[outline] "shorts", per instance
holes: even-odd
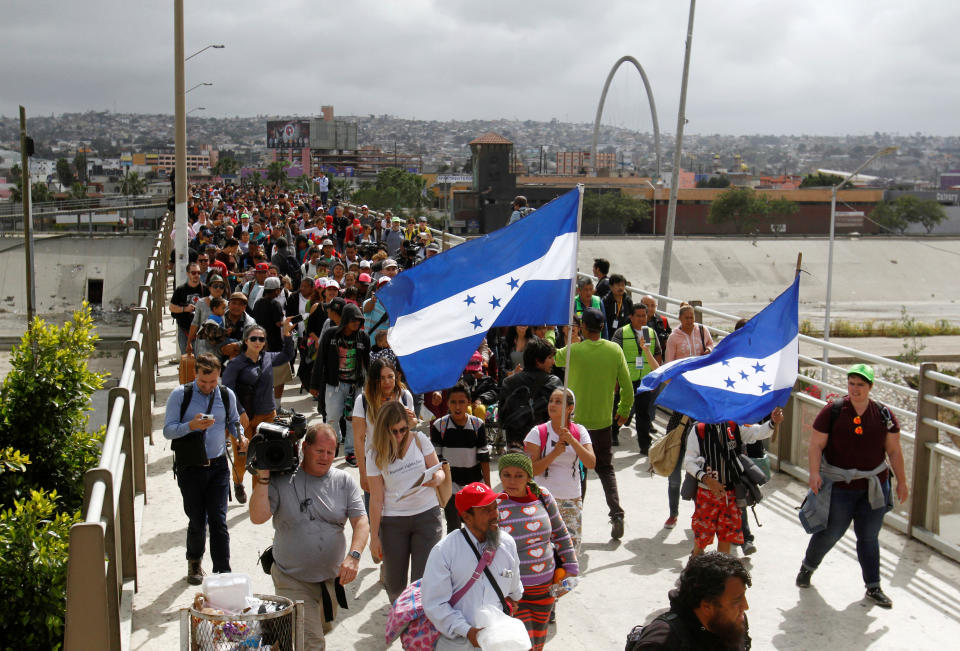
[[[696,505],[692,520],[692,526],[695,536],[695,543],[698,548],[703,549],[712,544],[715,533],[719,542],[728,542],[734,544],[743,544],[744,540],[741,528],[742,524],[740,511],[737,506],[735,492],[731,490],[725,490],[726,501],[723,497],[718,498],[710,491],[700,486],[695,499]]]
[[[293,379],[293,375],[289,363],[285,362],[282,364],[273,366],[274,387],[282,386],[292,381]]]

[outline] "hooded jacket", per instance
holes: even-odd
[[[340,326],[328,328],[321,336],[318,345],[318,353],[312,369],[310,385],[311,389],[325,390],[325,385],[336,386],[340,385],[339,368],[339,341],[345,337],[356,344],[357,376],[355,385],[362,390],[363,385],[369,363],[370,343],[368,335],[361,329],[348,337],[343,332],[345,325],[356,319],[363,320],[363,314],[357,306],[349,303],[344,306]]]
[[[748,631],[745,636],[744,643],[737,646],[728,645],[719,637],[704,628],[694,612],[680,604],[677,597],[677,589],[669,592],[671,608],[644,627],[637,636],[632,631],[626,645],[626,651],[654,650],[673,651],[750,651],[752,644]]]

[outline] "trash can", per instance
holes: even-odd
[[[304,650],[303,604],[278,595],[254,594],[262,603],[258,610],[242,614],[211,614],[202,612],[194,607],[184,608],[180,610],[180,651],[300,651]]]

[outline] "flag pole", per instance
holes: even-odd
[[[776,444],[779,438],[780,424],[776,424],[772,435],[770,439],[771,444]],[[796,265],[795,272],[795,280],[799,275],[801,271],[802,256],[802,252],[798,252]]]
[[[572,363],[572,354],[573,350],[571,341],[573,333],[575,308],[576,286],[578,276],[577,265],[580,237],[584,189],[584,184],[580,182],[577,186],[578,191],[577,222],[575,236],[575,245],[573,255],[573,275],[571,279],[571,283],[569,300],[570,306],[568,323],[570,328],[570,335],[566,344],[567,352],[563,388],[563,408],[561,412],[561,428],[567,425],[566,405],[568,385]]]

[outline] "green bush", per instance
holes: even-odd
[[[79,510],[72,514],[57,512],[57,492],[30,490],[29,498],[16,500],[12,507],[0,512],[0,583],[4,588],[0,606],[0,637],[4,649],[61,649],[63,640],[65,599],[70,527],[79,520]]]
[[[63,511],[74,512],[83,502],[83,473],[97,463],[103,432],[86,433],[91,395],[103,385],[103,375],[88,370],[87,359],[94,351],[97,338],[88,305],[84,304],[63,326],[50,325],[37,318],[12,353],[11,369],[0,388],[0,444],[28,455],[31,461],[19,481],[0,483],[0,507],[10,507],[24,486],[57,492]],[[15,487],[4,493],[4,487]]]

